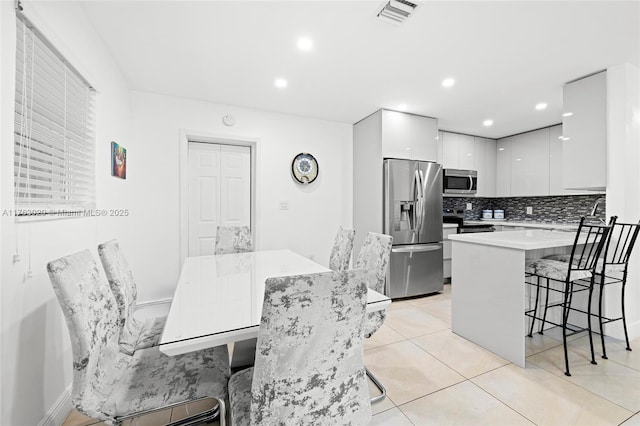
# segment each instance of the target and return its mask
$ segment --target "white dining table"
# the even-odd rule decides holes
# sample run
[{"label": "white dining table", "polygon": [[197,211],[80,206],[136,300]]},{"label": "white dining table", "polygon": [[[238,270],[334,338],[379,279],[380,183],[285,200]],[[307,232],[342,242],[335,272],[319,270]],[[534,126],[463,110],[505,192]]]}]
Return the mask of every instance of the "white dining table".
[{"label": "white dining table", "polygon": [[[246,340],[257,337],[261,319],[265,282],[267,278],[293,275],[329,272],[329,269],[290,250],[267,250],[244,253],[191,257],[186,258],[180,275],[160,342],[160,351],[167,355],[172,356],[207,348]],[[369,288],[367,298],[367,313],[385,309],[392,301],[386,296]]]}]

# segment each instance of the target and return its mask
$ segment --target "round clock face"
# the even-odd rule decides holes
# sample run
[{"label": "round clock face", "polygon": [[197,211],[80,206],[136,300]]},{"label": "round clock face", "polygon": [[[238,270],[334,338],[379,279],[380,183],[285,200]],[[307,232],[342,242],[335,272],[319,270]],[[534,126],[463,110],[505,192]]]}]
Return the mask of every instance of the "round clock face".
[{"label": "round clock face", "polygon": [[317,177],[319,171],[317,161],[311,154],[305,153],[300,153],[292,160],[292,174],[294,179],[298,182],[304,184],[308,184],[314,181]]}]

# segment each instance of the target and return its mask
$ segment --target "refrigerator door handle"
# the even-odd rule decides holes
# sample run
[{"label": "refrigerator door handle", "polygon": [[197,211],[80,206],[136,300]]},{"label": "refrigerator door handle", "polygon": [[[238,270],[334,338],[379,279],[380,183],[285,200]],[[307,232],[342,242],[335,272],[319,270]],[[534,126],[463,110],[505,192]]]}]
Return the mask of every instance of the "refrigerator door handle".
[{"label": "refrigerator door handle", "polygon": [[425,183],[423,171],[420,168],[419,172],[420,188],[420,201],[419,222],[419,226],[418,231],[419,235],[422,231],[422,228],[424,223],[425,205]]},{"label": "refrigerator door handle", "polygon": [[442,244],[432,244],[430,245],[415,245],[395,247],[390,251],[393,253],[402,253],[423,252],[434,251],[442,249]]},{"label": "refrigerator door handle", "polygon": [[415,170],[414,177],[414,183],[415,187],[414,196],[414,204],[415,208],[414,217],[413,231],[418,235],[421,224],[422,206],[421,202],[422,200],[422,190],[421,181],[420,177],[419,170]]}]

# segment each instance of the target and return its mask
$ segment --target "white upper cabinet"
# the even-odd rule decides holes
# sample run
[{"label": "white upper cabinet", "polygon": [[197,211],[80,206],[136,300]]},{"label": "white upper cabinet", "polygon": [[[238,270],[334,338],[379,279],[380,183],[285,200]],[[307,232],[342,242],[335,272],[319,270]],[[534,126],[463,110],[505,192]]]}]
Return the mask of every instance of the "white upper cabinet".
[{"label": "white upper cabinet", "polygon": [[512,137],[500,139],[496,142],[497,151],[496,158],[496,196],[501,197],[506,197],[511,196],[511,143]]},{"label": "white upper cabinet", "polygon": [[459,169],[459,151],[460,153],[459,144],[459,139],[461,135],[456,133],[442,132],[442,149],[443,155],[442,162],[443,168],[448,168]]},{"label": "white upper cabinet", "polygon": [[472,169],[477,170],[478,175],[477,192],[476,196],[488,197],[492,197],[496,195],[496,141],[492,139],[474,137],[474,163]]},{"label": "white upper cabinet", "polygon": [[394,111],[382,110],[382,154],[384,158],[396,158],[429,161],[437,161],[438,154],[437,149],[437,139],[438,135],[437,124],[437,120],[433,118],[410,114]]},{"label": "white upper cabinet", "polygon": [[549,194],[549,128],[538,130],[517,135],[511,138],[511,196],[543,196]]},{"label": "white upper cabinet", "polygon": [[473,136],[463,135],[459,135],[458,142],[459,146],[458,155],[458,166],[457,168],[465,170],[475,170],[475,145]]},{"label": "white upper cabinet", "polygon": [[489,139],[454,133],[446,132],[440,132],[438,142],[438,158],[442,163],[444,168],[460,169],[465,170],[476,170],[478,173],[478,188],[476,196],[488,197],[495,196],[496,176],[496,141]]},{"label": "white upper cabinet", "polygon": [[605,190],[606,186],[606,101],[606,72],[602,72],[565,85],[563,89],[563,188],[570,189]]}]

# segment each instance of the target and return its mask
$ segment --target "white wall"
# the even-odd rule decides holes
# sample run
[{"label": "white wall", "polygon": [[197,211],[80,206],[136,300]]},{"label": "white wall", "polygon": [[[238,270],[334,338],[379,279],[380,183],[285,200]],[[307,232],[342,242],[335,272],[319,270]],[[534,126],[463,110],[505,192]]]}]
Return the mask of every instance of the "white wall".
[{"label": "white wall", "polygon": [[[635,223],[640,219],[640,148],[640,70],[631,64],[622,64],[607,69],[607,187],[606,198],[607,216],[618,215],[620,222]],[[629,333],[631,339],[640,336],[640,240],[636,245],[630,264],[626,294],[626,310]],[[607,298],[606,311],[615,313],[619,312],[619,297],[616,292],[613,298]],[[625,338],[619,322],[609,326],[606,333],[619,338]]]},{"label": "white wall", "polygon": [[[66,324],[46,272],[46,263],[56,258],[87,248],[95,249],[97,244],[108,238],[119,238],[127,250],[135,250],[130,233],[136,218],[79,218],[16,224],[14,217],[0,216],[2,234],[0,252],[1,282],[1,391],[0,424],[16,426],[37,424],[71,383],[71,349]],[[35,2],[25,1],[25,13],[66,58],[97,88],[96,157],[96,172],[97,208],[127,207],[134,195],[131,191],[133,180],[120,181],[109,176],[110,141],[116,140],[135,152],[136,142],[130,138],[129,90],[119,70],[84,15],[78,2]],[[15,17],[13,1],[0,1],[1,75],[1,99],[0,192],[1,211],[13,209],[13,133],[15,58]],[[22,260],[14,265],[11,259],[16,251]],[[33,277],[24,278],[30,269]]]},{"label": "white wall", "polygon": [[[132,92],[133,137],[136,141],[137,149],[130,152],[128,173],[132,175],[135,191],[141,196],[133,202],[131,209],[135,216],[146,219],[132,230],[134,240],[144,245],[144,250],[128,253],[138,284],[139,300],[151,300],[171,296],[178,277],[180,266],[180,171],[178,166],[181,132],[209,137],[257,140],[257,199],[255,239],[258,249],[289,248],[326,266],[338,225],[351,226],[352,220],[351,202],[352,188],[352,125],[272,113],[187,99],[140,92]],[[309,152],[318,159],[320,173],[316,181],[307,186],[294,183],[289,169],[293,157],[300,152]],[[237,122],[232,128],[222,124],[222,116],[232,114]],[[289,211],[279,210],[279,200],[289,201]]]}]

